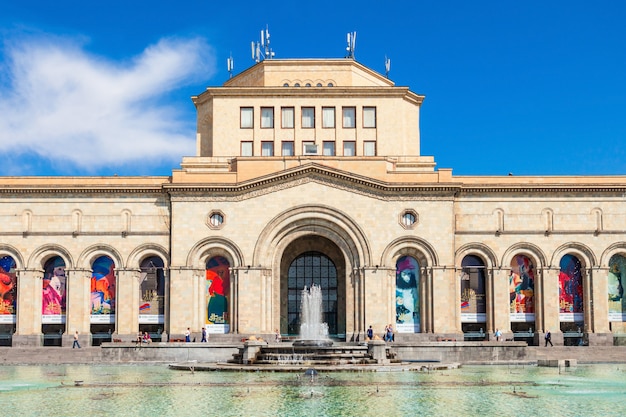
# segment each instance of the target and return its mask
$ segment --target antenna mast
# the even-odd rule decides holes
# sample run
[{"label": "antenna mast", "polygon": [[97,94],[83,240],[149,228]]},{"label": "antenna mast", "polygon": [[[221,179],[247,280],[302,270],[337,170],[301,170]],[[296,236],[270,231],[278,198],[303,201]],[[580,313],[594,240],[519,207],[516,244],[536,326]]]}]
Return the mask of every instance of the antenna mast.
[{"label": "antenna mast", "polygon": [[256,42],[252,41],[251,45],[252,59],[257,63],[265,59],[272,59],[275,55],[274,51],[270,48],[270,35],[269,30],[266,24],[266,29],[260,31],[260,41]]},{"label": "antenna mast", "polygon": [[385,74],[386,78],[389,78],[389,73],[391,64],[391,60],[385,56]]},{"label": "antenna mast", "polygon": [[356,37],[356,31],[347,34],[347,45],[346,49],[347,53],[346,58],[353,59],[354,59],[355,55]]},{"label": "antenna mast", "polygon": [[229,78],[232,78],[233,74],[234,65],[234,61],[232,55],[232,51],[230,55],[230,56],[227,60],[227,67],[229,74]]}]

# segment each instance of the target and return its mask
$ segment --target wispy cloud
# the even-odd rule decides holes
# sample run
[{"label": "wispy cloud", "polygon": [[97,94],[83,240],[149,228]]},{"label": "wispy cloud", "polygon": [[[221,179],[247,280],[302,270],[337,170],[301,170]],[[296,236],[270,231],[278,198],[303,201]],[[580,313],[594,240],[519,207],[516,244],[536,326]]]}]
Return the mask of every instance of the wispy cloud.
[{"label": "wispy cloud", "polygon": [[[168,95],[174,90],[210,77],[215,69],[211,48],[202,39],[163,39],[132,59],[118,62],[108,58],[87,53],[80,41],[57,38],[36,38],[6,41],[0,60],[0,112],[0,153],[6,157],[12,155],[32,156],[37,159],[50,161],[51,165],[68,164],[85,173],[94,173],[103,167],[122,167],[148,159],[153,161],[179,163],[181,155],[193,155],[195,147],[195,123],[178,108],[168,103]],[[12,172],[12,174],[27,174],[27,172]]]}]

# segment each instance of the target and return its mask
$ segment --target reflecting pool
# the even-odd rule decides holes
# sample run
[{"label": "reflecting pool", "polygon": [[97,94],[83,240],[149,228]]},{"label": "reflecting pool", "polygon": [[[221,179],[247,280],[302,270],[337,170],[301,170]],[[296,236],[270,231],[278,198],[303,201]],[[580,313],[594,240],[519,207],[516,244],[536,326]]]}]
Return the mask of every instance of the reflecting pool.
[{"label": "reflecting pool", "polygon": [[427,373],[409,372],[321,373],[313,378],[289,373],[243,372],[192,372],[171,370],[163,365],[88,366],[72,365],[29,366],[0,366],[0,407],[4,416],[98,416],[103,415],[150,416],[373,416],[382,417],[405,416],[623,416],[626,411],[626,365],[608,365],[580,365],[575,368],[550,368],[531,366],[468,366],[458,369]]}]

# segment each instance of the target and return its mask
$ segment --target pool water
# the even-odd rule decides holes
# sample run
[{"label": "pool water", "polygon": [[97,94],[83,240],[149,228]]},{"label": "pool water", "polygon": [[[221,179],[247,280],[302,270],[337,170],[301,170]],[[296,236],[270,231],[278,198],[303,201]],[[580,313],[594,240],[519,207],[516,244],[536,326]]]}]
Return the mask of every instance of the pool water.
[{"label": "pool water", "polygon": [[164,365],[97,365],[4,366],[0,368],[0,408],[5,416],[99,416],[104,415],[149,416],[373,416],[381,417],[410,416],[623,416],[626,412],[626,365],[580,365],[575,368],[553,368],[530,366],[468,366],[457,369],[427,373],[413,372],[319,373],[315,378],[289,373],[257,372],[195,372],[170,370]]}]

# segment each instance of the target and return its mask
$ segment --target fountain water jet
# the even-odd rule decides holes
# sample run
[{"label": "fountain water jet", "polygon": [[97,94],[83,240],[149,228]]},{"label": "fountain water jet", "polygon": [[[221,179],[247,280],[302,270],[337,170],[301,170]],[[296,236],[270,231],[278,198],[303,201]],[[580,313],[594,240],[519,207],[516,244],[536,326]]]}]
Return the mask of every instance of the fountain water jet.
[{"label": "fountain water jet", "polygon": [[316,285],[312,285],[308,290],[306,286],[302,292],[301,311],[301,316],[300,339],[293,343],[294,346],[330,346],[334,343],[328,338],[328,327],[327,323],[322,322],[322,295],[321,288]]}]

